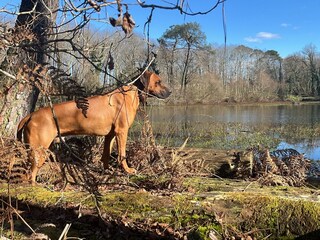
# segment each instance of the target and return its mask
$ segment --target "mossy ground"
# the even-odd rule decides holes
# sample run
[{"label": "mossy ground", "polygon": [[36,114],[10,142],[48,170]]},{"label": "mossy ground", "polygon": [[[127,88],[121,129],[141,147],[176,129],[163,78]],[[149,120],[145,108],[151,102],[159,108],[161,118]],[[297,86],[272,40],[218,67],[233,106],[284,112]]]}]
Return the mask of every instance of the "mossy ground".
[{"label": "mossy ground", "polygon": [[[73,188],[62,191],[54,191],[45,186],[10,185],[11,205],[20,211],[20,214],[29,225],[38,232],[44,233],[56,240],[66,223],[72,223],[68,237],[92,239],[127,239],[128,233],[134,239],[181,239],[185,236],[189,239],[209,239],[209,234],[213,235],[219,239],[227,239],[233,236],[237,238],[249,236],[258,238],[268,237],[268,239],[291,239],[314,232],[319,234],[320,224],[320,204],[319,189],[304,187],[262,187],[254,182],[199,177],[181,178],[184,191],[178,192],[167,190],[151,191],[147,192],[143,189],[116,191],[101,190],[98,199],[99,204],[97,209],[97,196]],[[21,221],[20,217],[13,217],[15,239],[26,239],[32,233]],[[0,190],[3,201],[8,202],[8,184],[2,184]],[[3,233],[5,237],[10,235],[8,222],[3,221]],[[40,227],[50,223],[56,227]],[[6,205],[2,205],[3,213]]]}]

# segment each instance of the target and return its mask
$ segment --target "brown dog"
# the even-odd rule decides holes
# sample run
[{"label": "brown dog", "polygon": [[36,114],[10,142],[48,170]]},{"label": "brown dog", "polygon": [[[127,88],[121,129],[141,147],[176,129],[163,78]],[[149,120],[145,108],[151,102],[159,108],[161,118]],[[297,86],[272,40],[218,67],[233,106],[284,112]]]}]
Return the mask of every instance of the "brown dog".
[{"label": "brown dog", "polygon": [[[104,148],[101,160],[107,169],[114,139],[115,139],[118,147],[118,161],[127,173],[135,173],[135,169],[128,167],[126,160],[126,146],[128,131],[134,120],[139,104],[139,99],[148,96],[155,96],[162,99],[167,98],[171,93],[167,87],[163,84],[159,76],[152,72],[146,71],[133,85],[127,86],[123,86],[106,95],[95,96],[88,98],[89,107],[85,117],[81,110],[77,107],[75,101],[70,101],[54,105],[53,107],[59,126],[61,136],[74,135],[88,135],[105,136]],[[31,162],[31,182],[35,185],[37,173],[46,160],[46,150],[57,136],[57,127],[53,117],[52,111],[49,107],[45,107],[26,116],[19,124],[17,132],[17,137],[21,142],[23,134],[23,141],[31,148],[31,153],[29,157]]]}]

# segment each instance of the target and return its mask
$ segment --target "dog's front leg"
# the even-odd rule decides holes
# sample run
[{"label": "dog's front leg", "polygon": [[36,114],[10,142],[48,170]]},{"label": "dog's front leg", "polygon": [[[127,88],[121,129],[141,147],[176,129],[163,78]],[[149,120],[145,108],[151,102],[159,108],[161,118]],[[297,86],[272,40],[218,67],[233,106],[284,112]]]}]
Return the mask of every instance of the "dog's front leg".
[{"label": "dog's front leg", "polygon": [[118,161],[122,166],[125,171],[130,174],[135,174],[137,169],[131,168],[127,165],[126,156],[126,146],[128,131],[122,131],[117,133],[116,134],[116,140],[118,148]]}]

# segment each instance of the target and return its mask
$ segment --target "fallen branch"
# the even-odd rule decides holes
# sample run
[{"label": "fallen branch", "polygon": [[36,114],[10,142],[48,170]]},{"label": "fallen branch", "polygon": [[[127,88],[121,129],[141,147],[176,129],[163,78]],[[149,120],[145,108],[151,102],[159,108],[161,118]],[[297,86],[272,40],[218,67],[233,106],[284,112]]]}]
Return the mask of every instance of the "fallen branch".
[{"label": "fallen branch", "polygon": [[6,76],[14,80],[17,80],[16,76],[13,75],[1,69],[0,68],[0,72]]}]

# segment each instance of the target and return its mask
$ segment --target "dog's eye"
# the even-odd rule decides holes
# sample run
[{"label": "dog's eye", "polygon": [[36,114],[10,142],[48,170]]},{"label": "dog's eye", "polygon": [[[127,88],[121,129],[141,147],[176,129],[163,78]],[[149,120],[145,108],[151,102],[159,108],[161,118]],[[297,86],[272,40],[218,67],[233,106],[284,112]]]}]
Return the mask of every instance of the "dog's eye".
[{"label": "dog's eye", "polygon": [[162,84],[161,83],[161,81],[159,80],[155,83],[158,85]]}]

